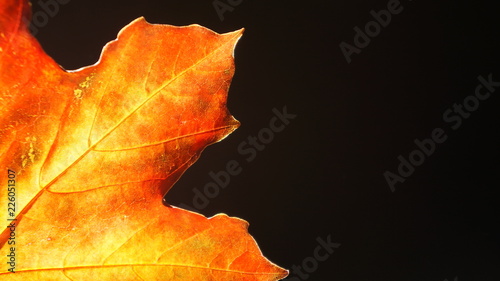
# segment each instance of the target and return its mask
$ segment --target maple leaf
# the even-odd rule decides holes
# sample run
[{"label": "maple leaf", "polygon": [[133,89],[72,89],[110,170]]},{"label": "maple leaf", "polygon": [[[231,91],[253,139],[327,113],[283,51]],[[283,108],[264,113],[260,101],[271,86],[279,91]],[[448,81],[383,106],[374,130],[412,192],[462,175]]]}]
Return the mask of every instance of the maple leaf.
[{"label": "maple leaf", "polygon": [[206,146],[222,139],[239,125],[226,108],[227,91],[234,72],[233,49],[243,31],[219,34],[197,25],[182,27],[149,24],[141,17],[122,29],[116,40],[106,44],[98,64],[75,71],[65,71],[44,53],[40,45],[29,33],[23,19],[31,17],[28,1],[14,0],[0,0],[0,163],[1,167],[0,220],[8,225],[0,235],[0,255],[4,260],[0,269],[0,280],[277,280],[286,276],[287,271],[273,264],[263,257],[253,238],[247,232],[248,222],[221,214],[208,219],[201,215],[161,204],[163,196],[187,168],[195,161]]}]

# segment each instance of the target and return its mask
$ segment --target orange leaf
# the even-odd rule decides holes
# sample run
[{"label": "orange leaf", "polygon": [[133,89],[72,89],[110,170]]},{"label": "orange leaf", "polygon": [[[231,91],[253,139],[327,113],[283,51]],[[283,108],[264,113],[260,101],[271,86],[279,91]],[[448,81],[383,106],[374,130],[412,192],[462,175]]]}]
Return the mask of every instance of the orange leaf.
[{"label": "orange leaf", "polygon": [[223,139],[240,124],[226,110],[227,91],[234,72],[233,49],[243,30],[221,35],[197,25],[182,27],[149,24],[141,17],[119,32],[118,39],[106,44],[98,64],[75,71],[65,71],[44,53],[38,42],[30,35],[23,19],[31,17],[28,1],[0,0],[0,162],[3,169],[1,173],[0,220],[8,225],[0,236],[0,256],[4,257],[0,271],[0,280],[278,280],[288,273],[265,259],[247,230],[246,221],[221,214],[209,219],[185,210],[163,206],[162,197],[187,168],[195,161],[206,146]]}]

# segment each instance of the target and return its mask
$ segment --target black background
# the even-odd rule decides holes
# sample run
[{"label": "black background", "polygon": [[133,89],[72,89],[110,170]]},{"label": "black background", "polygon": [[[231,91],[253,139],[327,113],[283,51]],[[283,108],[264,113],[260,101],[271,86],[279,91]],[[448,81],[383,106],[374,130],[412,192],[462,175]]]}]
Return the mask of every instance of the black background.
[{"label": "black background", "polygon": [[[500,89],[495,92],[455,131],[443,119],[443,112],[474,92],[480,75],[500,82],[498,12],[485,1],[449,1],[401,0],[403,11],[394,16],[387,27],[347,63],[339,47],[342,41],[353,45],[354,26],[362,28],[373,19],[369,12],[386,8],[388,0],[364,1],[280,1],[244,0],[230,12],[225,12],[222,22],[210,1],[175,1],[73,0],[60,7],[60,11],[36,34],[46,51],[67,69],[76,69],[96,62],[104,45],[115,38],[120,28],[141,15],[150,22],[177,25],[199,24],[221,33],[245,27],[245,32],[236,49],[236,73],[229,93],[228,108],[243,125],[225,140],[206,149],[198,162],[189,169],[166,197],[168,203],[192,205],[193,188],[201,189],[210,181],[209,172],[223,170],[228,161],[237,160],[244,167],[241,174],[231,178],[230,184],[200,212],[208,216],[221,212],[250,221],[250,230],[267,258],[285,268],[300,265],[318,246],[316,239],[329,237],[342,245],[309,276],[309,280],[408,280],[412,281],[475,280],[500,280],[500,269],[497,195],[499,162],[498,109]],[[383,176],[384,171],[397,172],[398,155],[408,156],[416,147],[413,141],[430,137],[433,128],[443,128],[448,137],[404,183],[398,183],[393,194]],[[297,117],[248,163],[236,148],[240,143],[269,125],[273,107],[281,110],[284,106]],[[41,8],[34,2],[34,12]]]}]

